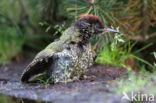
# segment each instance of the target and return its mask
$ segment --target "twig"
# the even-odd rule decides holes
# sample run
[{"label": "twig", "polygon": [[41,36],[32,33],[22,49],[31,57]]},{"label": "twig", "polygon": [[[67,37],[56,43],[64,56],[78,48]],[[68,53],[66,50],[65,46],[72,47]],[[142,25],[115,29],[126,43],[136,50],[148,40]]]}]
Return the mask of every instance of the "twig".
[{"label": "twig", "polygon": [[142,5],[140,14],[141,18],[141,26],[140,24],[141,28],[141,32],[140,36],[141,34],[143,38],[147,39],[148,36],[145,34],[148,34],[148,32],[150,24],[148,12],[147,2],[149,1],[145,0],[141,0],[141,3]]}]

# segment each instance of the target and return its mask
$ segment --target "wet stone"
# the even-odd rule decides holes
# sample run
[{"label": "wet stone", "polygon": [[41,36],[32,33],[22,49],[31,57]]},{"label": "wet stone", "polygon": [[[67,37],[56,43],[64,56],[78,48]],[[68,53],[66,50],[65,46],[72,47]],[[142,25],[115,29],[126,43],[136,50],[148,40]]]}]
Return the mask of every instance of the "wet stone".
[{"label": "wet stone", "polygon": [[[112,81],[116,80],[115,79],[127,74],[127,71],[122,69],[111,67],[103,66],[99,65],[95,65],[91,68],[89,70],[86,74],[86,78],[81,80],[74,81],[74,82],[53,84],[44,85],[42,84],[33,84],[35,85],[29,84],[23,84],[19,81],[22,72],[25,67],[29,62],[27,62],[23,64],[11,64],[13,65],[6,67],[8,68],[4,70],[2,66],[0,69],[0,94],[4,96],[10,96],[5,98],[9,98],[12,100],[21,100],[25,102],[23,103],[29,103],[30,101],[33,103],[41,103],[45,102],[54,103],[122,103],[120,99],[122,97],[121,96],[112,91],[111,85],[106,82]],[[113,73],[111,72],[114,71]],[[127,103],[129,102],[124,102]]]}]

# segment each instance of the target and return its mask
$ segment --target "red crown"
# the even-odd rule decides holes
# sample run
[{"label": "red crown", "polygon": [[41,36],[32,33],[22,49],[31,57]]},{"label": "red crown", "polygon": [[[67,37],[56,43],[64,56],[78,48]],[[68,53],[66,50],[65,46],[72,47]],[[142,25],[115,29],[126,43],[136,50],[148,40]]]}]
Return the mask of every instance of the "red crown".
[{"label": "red crown", "polygon": [[103,27],[104,24],[101,19],[97,16],[95,16],[91,14],[84,14],[80,16],[79,15],[79,19],[84,19],[92,21],[99,21]]}]

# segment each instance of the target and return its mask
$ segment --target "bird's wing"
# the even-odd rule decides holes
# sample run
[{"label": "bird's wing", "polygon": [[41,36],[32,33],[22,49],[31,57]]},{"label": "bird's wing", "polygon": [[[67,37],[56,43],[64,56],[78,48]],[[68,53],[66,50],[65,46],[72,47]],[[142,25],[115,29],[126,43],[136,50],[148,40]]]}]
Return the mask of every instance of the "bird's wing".
[{"label": "bird's wing", "polygon": [[53,57],[55,53],[60,52],[62,51],[64,47],[64,43],[63,43],[59,41],[55,42],[54,42],[48,45],[45,49],[38,53],[36,57],[34,59],[27,67],[24,71],[21,77],[21,81],[24,82],[29,82],[29,79],[36,75],[40,74],[46,71],[48,71],[48,69],[52,63],[53,61]]},{"label": "bird's wing", "polygon": [[53,56],[56,52],[50,49],[46,49],[44,50],[37,54],[37,55],[34,59],[26,68],[23,72],[23,73],[21,77],[21,81],[24,82],[29,82],[30,79],[39,74],[41,74],[48,70],[48,68],[52,63],[53,59],[52,58]]}]

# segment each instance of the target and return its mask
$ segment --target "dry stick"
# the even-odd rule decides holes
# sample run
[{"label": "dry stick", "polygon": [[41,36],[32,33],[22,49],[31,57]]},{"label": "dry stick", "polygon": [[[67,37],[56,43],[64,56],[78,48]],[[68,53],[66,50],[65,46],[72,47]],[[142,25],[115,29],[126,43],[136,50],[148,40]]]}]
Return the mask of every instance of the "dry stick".
[{"label": "dry stick", "polygon": [[141,23],[141,32],[140,36],[141,34],[143,38],[146,39],[146,34],[148,34],[148,32],[150,24],[149,18],[148,15],[149,17],[148,13],[147,0],[141,0],[141,3],[142,5],[140,9],[141,9],[140,15],[142,20]]},{"label": "dry stick", "polygon": [[86,14],[88,14],[92,11],[93,7],[94,6],[90,6],[90,7]]}]

